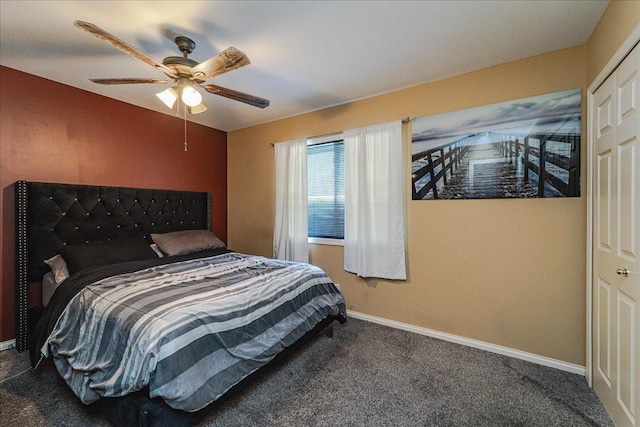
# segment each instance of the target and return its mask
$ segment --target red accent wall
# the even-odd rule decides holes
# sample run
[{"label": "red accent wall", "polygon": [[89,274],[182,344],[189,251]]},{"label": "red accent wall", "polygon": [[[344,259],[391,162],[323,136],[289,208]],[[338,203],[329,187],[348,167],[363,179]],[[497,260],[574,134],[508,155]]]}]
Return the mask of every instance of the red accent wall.
[{"label": "red accent wall", "polygon": [[212,229],[222,240],[227,241],[227,136],[225,132],[192,123],[187,124],[188,152],[184,152],[184,122],[179,118],[148,110],[8,68],[0,66],[0,227],[2,264],[0,268],[0,342],[15,338],[15,182],[19,180],[198,191],[209,191],[212,196]]}]

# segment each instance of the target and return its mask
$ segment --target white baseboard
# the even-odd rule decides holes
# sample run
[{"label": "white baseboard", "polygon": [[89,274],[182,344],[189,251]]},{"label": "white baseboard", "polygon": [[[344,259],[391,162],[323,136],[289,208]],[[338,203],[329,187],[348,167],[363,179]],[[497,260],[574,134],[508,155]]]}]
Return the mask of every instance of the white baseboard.
[{"label": "white baseboard", "polygon": [[352,311],[348,311],[347,316],[394,328],[408,331],[434,338],[467,346],[503,355],[554,368],[583,376],[585,376],[585,367],[578,365],[519,350],[514,349],[472,339],[433,330],[408,324],[361,313]]},{"label": "white baseboard", "polygon": [[11,340],[5,341],[4,342],[0,342],[0,351],[9,350],[7,349],[15,348],[16,344],[15,338]]}]

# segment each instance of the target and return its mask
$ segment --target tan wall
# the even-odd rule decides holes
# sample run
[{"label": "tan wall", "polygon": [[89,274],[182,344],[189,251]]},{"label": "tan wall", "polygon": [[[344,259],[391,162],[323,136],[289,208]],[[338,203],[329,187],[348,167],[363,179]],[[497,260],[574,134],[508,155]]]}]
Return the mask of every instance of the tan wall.
[{"label": "tan wall", "polygon": [[[583,119],[582,197],[569,199],[514,200],[412,201],[408,187],[407,196],[409,281],[396,283],[358,278],[342,270],[343,252],[341,247],[314,245],[311,250],[311,262],[323,268],[342,287],[349,309],[389,319],[530,352],[580,365],[585,364],[585,330],[586,176],[586,127]],[[640,2],[613,0],[608,6],[586,45],[505,64],[364,100],[234,132],[228,135],[229,245],[236,250],[270,256],[272,252],[274,181],[274,155],[270,143],[314,136],[407,117],[418,117],[578,87],[584,91],[640,22]],[[410,139],[405,138],[406,164],[409,168]],[[587,108],[583,101],[583,118]]]},{"label": "tan wall", "polygon": [[587,45],[587,83],[590,85],[618,49],[640,22],[640,1],[636,0],[627,1],[617,0],[612,0],[607,7],[600,20],[592,33]]},{"label": "tan wall", "polygon": [[[392,283],[381,280],[364,280],[343,271],[343,247],[312,246],[311,262],[323,268],[342,288],[349,309],[368,314],[517,349],[581,365],[585,364],[585,275],[586,201],[584,184],[581,198],[555,199],[411,201],[409,175],[407,171],[408,262],[409,281]],[[418,117],[574,88],[586,88],[586,46],[581,46],[497,66],[352,103],[233,132],[228,134],[228,236],[230,248],[271,257],[274,213],[274,154],[270,143],[314,136],[408,117]],[[408,171],[410,138],[405,139],[406,165]],[[583,172],[586,156],[582,157]]]}]

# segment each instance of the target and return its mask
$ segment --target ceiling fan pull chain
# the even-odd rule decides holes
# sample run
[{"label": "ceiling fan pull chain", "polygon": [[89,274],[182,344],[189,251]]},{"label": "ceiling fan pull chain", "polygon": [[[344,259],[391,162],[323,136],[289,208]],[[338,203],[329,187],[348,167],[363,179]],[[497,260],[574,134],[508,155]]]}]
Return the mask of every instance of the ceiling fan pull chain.
[{"label": "ceiling fan pull chain", "polygon": [[184,143],[184,151],[187,152],[187,125],[186,104],[184,104],[184,134],[185,138]]}]

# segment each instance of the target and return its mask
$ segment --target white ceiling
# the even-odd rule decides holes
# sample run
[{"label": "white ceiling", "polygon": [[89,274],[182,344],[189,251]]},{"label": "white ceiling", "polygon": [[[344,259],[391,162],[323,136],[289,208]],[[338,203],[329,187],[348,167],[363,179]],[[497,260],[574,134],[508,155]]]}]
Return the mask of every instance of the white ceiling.
[{"label": "white ceiling", "polygon": [[105,86],[90,82],[88,78],[165,77],[161,72],[75,27],[74,20],[91,22],[161,62],[164,57],[180,55],[175,43],[162,34],[177,33],[191,37],[197,45],[190,58],[201,62],[232,45],[247,54],[252,63],[206,82],[269,99],[272,105],[262,109],[203,92],[204,101],[209,108],[206,113],[188,118],[192,121],[227,132],[440,79],[522,58],[586,43],[608,2],[600,1],[315,1],[1,1],[0,5],[0,64],[12,68],[166,114],[173,114],[153,95],[166,87],[161,85],[131,85]]}]

